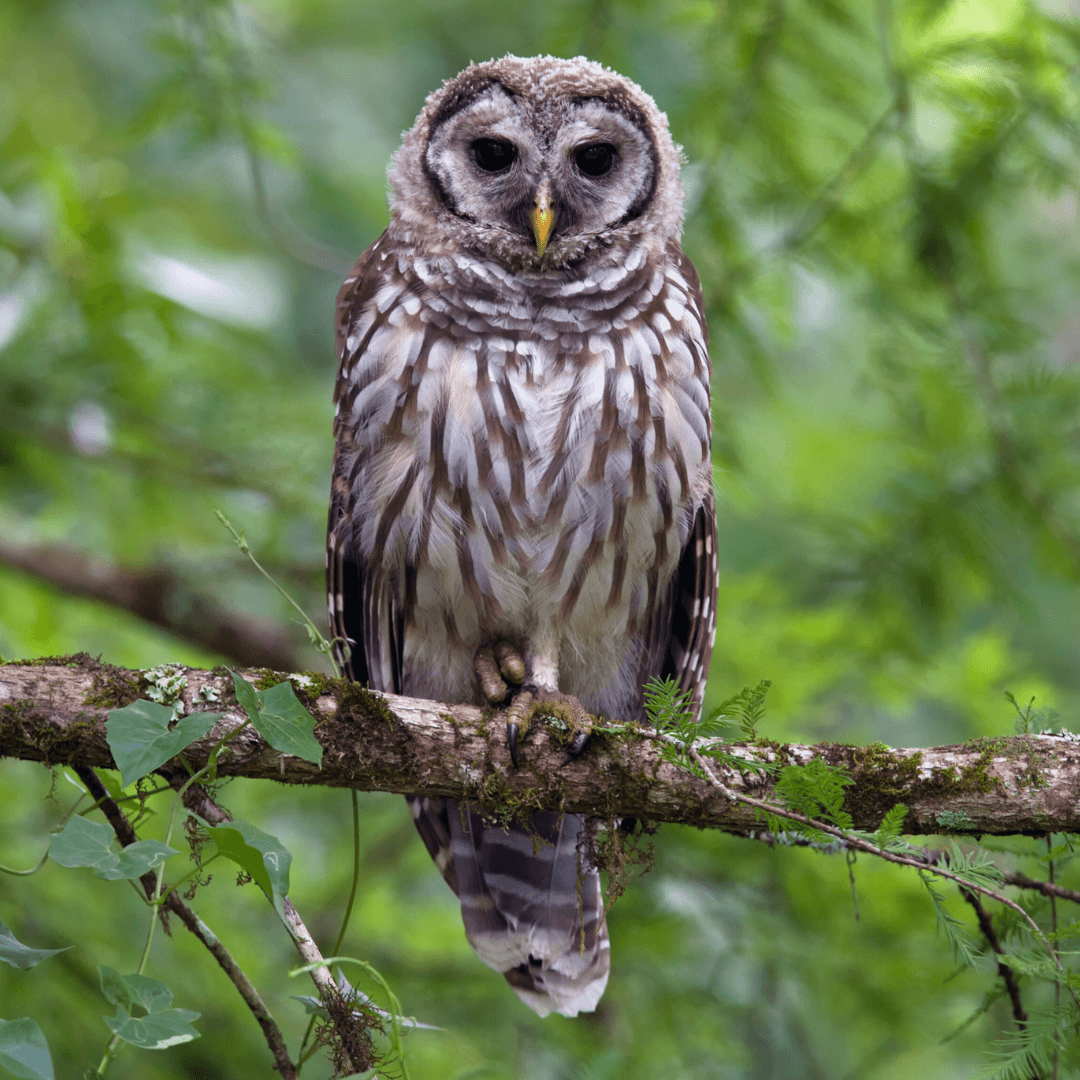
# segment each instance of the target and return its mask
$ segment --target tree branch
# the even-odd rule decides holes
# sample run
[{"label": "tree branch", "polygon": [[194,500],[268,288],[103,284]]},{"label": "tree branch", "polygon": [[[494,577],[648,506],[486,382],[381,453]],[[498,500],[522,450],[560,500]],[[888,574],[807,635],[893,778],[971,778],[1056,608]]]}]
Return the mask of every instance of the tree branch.
[{"label": "tree branch", "polygon": [[87,597],[117,607],[209,652],[231,658],[241,665],[266,665],[288,671],[300,665],[300,651],[276,623],[258,621],[222,608],[213,598],[199,593],[175,571],[164,564],[141,569],[122,568],[104,559],[92,558],[75,548],[58,544],[22,544],[0,537],[0,563],[45,581],[71,595]]},{"label": "tree branch", "polygon": [[[767,828],[755,805],[770,798],[771,782],[750,772],[724,774],[724,788],[743,796],[737,805],[703,779],[662,759],[660,742],[633,734],[596,733],[580,758],[566,762],[565,737],[553,723],[538,723],[522,749],[520,770],[512,769],[501,719],[476,708],[373,693],[351,684],[316,675],[293,678],[302,699],[319,722],[316,735],[325,750],[322,768],[271,749],[249,726],[228,745],[219,758],[218,775],[467,799],[505,816],[524,806],[619,817],[684,823],[752,836]],[[920,750],[822,744],[815,746],[764,744],[731,748],[740,756],[779,763],[804,763],[817,756],[847,769],[853,781],[844,800],[856,828],[873,829],[898,801],[910,808],[902,830],[909,834],[1044,834],[1048,831],[1080,831],[1080,808],[1073,795],[1080,781],[1080,743],[1065,737],[1023,735]],[[145,673],[113,667],[82,655],[0,666],[0,755],[52,764],[115,767],[104,736],[107,712],[148,693]],[[200,689],[213,688],[230,709],[232,682],[225,673],[186,669],[185,708],[201,707]],[[184,752],[191,767],[202,768],[215,741],[243,722],[239,709],[234,705],[211,733]],[[247,673],[259,686],[287,678],[264,670]]]}]

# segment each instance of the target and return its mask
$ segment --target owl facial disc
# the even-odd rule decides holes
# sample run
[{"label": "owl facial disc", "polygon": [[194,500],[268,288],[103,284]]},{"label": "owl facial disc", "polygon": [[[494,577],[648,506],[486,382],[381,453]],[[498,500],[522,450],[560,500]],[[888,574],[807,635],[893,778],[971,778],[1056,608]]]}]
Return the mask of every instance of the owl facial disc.
[{"label": "owl facial disc", "polygon": [[584,272],[585,264],[617,264],[627,251],[642,245],[657,251],[679,237],[683,197],[679,176],[679,151],[672,142],[666,119],[646,92],[626,78],[583,59],[506,57],[470,67],[431,95],[391,166],[393,229],[432,258],[489,257],[514,272]]}]

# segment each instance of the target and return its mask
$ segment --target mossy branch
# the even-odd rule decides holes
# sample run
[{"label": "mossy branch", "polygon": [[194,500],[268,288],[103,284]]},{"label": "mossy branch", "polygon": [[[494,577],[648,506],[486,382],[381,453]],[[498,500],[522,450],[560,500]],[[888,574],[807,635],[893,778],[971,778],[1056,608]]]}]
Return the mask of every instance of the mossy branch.
[{"label": "mossy branch", "polygon": [[[271,749],[249,726],[220,755],[217,775],[272,779],[279,782],[445,796],[476,801],[502,817],[529,806],[619,817],[683,823],[741,834],[760,833],[767,827],[750,806],[733,804],[701,778],[663,760],[657,740],[639,737],[632,729],[595,733],[582,756],[566,762],[567,733],[554,724],[537,724],[522,748],[519,769],[512,768],[500,718],[477,708],[374,693],[322,675],[288,676],[258,669],[245,674],[259,687],[291,678],[303,703],[319,721],[315,734],[325,750],[322,768]],[[853,782],[846,790],[844,805],[857,829],[872,830],[898,801],[910,808],[902,830],[908,834],[1005,834],[1080,831],[1080,805],[1073,794],[1080,783],[1080,742],[1059,736],[1021,735],[925,749],[891,749],[884,746],[786,745],[762,741],[730,748],[739,756],[788,764],[806,763],[816,757],[845,767]],[[54,765],[114,768],[104,735],[108,711],[150,694],[161,673],[117,668],[83,655],[0,665],[0,755]],[[169,685],[185,684],[179,694],[186,711],[207,707],[206,698],[223,702],[212,707],[227,714],[212,732],[184,752],[190,767],[201,769],[216,742],[244,719],[234,703],[231,679],[224,670],[176,669]],[[772,781],[748,769],[723,775],[726,788],[768,802]]]}]

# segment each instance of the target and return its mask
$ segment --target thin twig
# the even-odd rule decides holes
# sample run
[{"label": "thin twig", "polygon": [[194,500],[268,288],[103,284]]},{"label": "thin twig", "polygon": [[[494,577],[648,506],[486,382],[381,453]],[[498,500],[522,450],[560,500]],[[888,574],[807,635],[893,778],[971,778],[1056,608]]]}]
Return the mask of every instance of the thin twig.
[{"label": "thin twig", "polygon": [[256,558],[243,534],[238,532],[219,509],[214,514],[232,537],[238,548],[249,560],[258,571],[293,608],[300,616],[303,624],[307,627],[311,641],[318,649],[326,655],[335,675],[340,678],[342,672],[333,654],[332,643],[326,639],[307,613],[262,565]]},{"label": "thin twig", "polygon": [[1080,905],[1080,891],[1069,889],[1052,882],[1033,879],[1021,873],[1014,872],[1003,875],[1003,883],[1023,889],[1036,891],[1047,897],[1064,899]]},{"label": "thin twig", "polygon": [[1014,1018],[1019,1029],[1026,1030],[1028,1017],[1023,1005],[1019,986],[1015,973],[1011,967],[1001,959],[1006,955],[993,923],[992,918],[977,895],[965,887],[961,887],[960,892],[966,902],[970,904],[976,913],[980,928],[991,949],[999,959],[997,966],[999,975],[1003,980],[1011,1001]]},{"label": "thin twig", "polygon": [[[750,806],[767,814],[794,821],[842,840],[851,848],[863,851],[893,863],[927,869],[926,865],[920,860],[883,849],[844,830],[801,814],[731,790],[717,779],[703,756],[692,745],[687,747],[690,757],[702,771],[708,783],[728,800]],[[1047,950],[1063,980],[1065,975],[1056,953],[1034,919],[1017,903],[1001,893],[970,881],[956,873],[945,869],[938,865],[931,870],[934,874],[954,881],[962,887],[985,895],[1018,913]],[[1070,985],[1069,991],[1079,1011],[1080,1000]]]},{"label": "thin twig", "polygon": [[[1056,897],[1050,896],[1051,916],[1051,928],[1053,935],[1053,942],[1057,942],[1058,923],[1056,901]],[[1055,1041],[1053,1061],[1053,1080],[1058,1080],[1059,1060],[1058,1046]],[[1054,884],[1056,871],[1055,861],[1052,856],[1048,858],[1048,876],[1050,884]],[[1060,1009],[1060,1003],[1061,987],[1060,980],[1055,980],[1055,1009]],[[1052,853],[1053,848],[1052,839],[1052,833],[1047,833],[1046,840],[1048,851]]]},{"label": "thin twig", "polygon": [[856,884],[854,870],[856,855],[854,851],[848,850],[846,854],[846,859],[852,895],[855,920],[857,924],[861,921],[860,916]]},{"label": "thin twig", "polygon": [[[340,991],[316,943],[289,898],[285,897],[283,901],[283,921],[305,965],[311,965],[310,974],[322,1001],[332,1001],[340,996]],[[187,808],[212,825],[228,824],[232,819],[213,799],[205,788],[200,785],[193,785],[185,792],[184,801]],[[369,1066],[368,1062],[353,1059],[351,1052],[349,1063],[355,1072],[365,1071]],[[342,1038],[342,1043],[348,1054],[352,1041]]]},{"label": "thin twig", "polygon": [[[353,870],[349,894],[338,935],[331,952],[335,956],[339,954],[350,921],[358,890],[360,871],[360,825],[358,795],[356,790],[351,790],[352,819],[353,829]],[[313,1014],[300,1045],[297,1070],[299,1072],[307,1058],[304,1052],[315,1026],[316,1018]]]},{"label": "thin twig", "polygon": [[[257,990],[223,944],[197,915],[174,892],[170,892],[163,901],[160,911],[164,929],[168,932],[167,913],[174,913],[214,957],[237,990],[262,1029],[275,1063],[275,1068],[285,1080],[296,1080],[296,1071],[289,1057],[284,1037]],[[99,804],[122,846],[127,846],[136,841],[137,835],[129,820],[109,794],[93,769],[76,765],[75,771],[93,797]],[[139,879],[149,900],[156,886],[156,875],[149,871]]]}]

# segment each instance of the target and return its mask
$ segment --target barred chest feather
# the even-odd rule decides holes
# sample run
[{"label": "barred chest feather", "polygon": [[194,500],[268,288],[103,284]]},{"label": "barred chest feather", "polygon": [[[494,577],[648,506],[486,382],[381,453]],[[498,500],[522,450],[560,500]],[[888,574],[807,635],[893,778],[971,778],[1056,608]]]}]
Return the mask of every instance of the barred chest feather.
[{"label": "barred chest feather", "polygon": [[388,251],[372,251],[367,295],[348,328],[338,389],[339,494],[364,512],[351,517],[346,542],[365,560],[385,568],[388,594],[375,601],[405,609],[404,690],[422,697],[462,701],[477,697],[472,660],[478,645],[503,637],[525,650],[530,681],[576,695],[589,710],[624,717],[640,711],[640,652],[704,496],[710,488],[709,364],[698,294],[676,259],[655,257],[642,245],[617,264],[579,277],[514,274],[495,263],[462,257],[411,262]]}]

